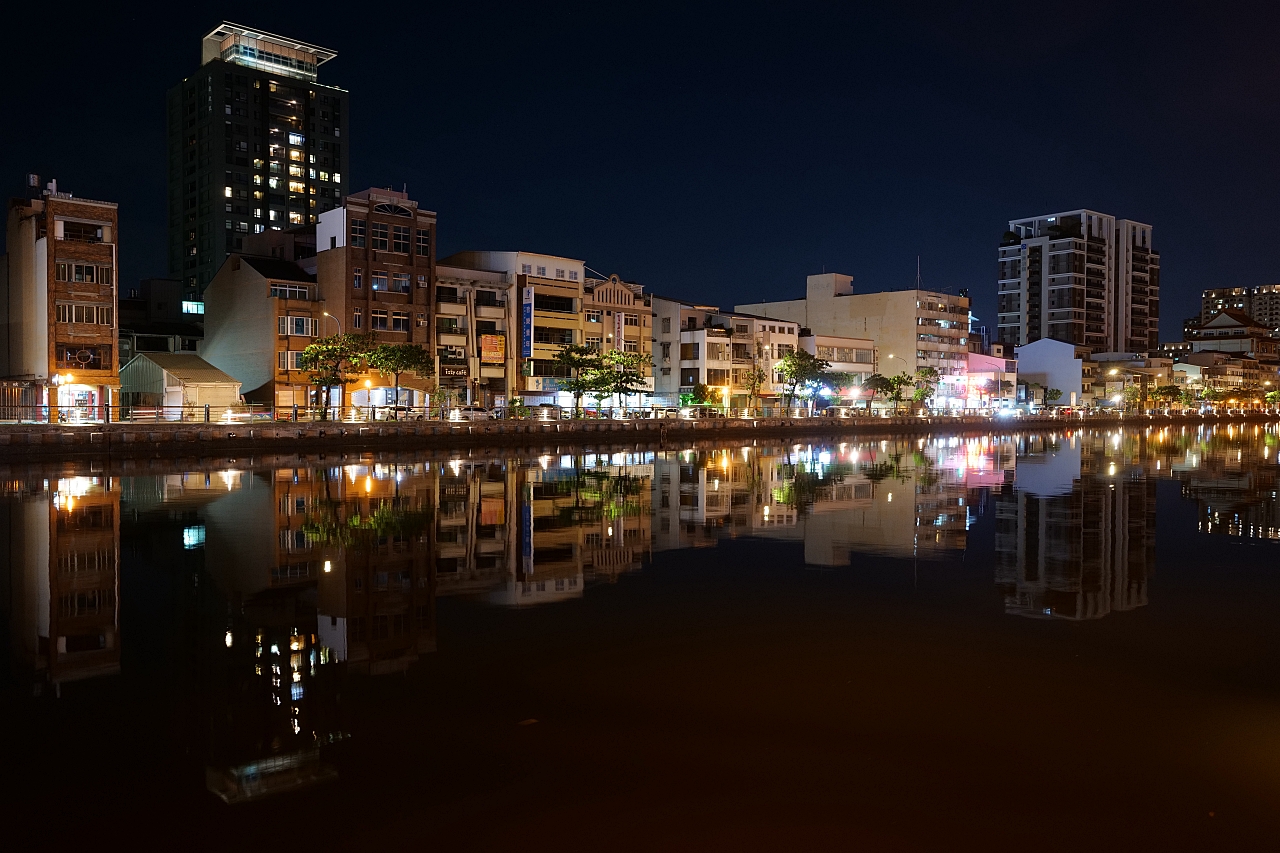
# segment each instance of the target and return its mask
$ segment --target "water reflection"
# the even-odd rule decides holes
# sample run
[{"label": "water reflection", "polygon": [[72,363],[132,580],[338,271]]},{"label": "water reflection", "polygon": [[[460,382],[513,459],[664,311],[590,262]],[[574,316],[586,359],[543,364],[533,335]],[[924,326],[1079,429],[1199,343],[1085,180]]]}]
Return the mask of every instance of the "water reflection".
[{"label": "water reflection", "polygon": [[[325,753],[351,736],[342,708],[351,680],[403,673],[437,649],[437,600],[462,596],[502,607],[529,607],[582,598],[594,585],[614,583],[667,551],[701,548],[744,537],[795,543],[809,566],[858,568],[862,559],[956,561],[972,549],[977,523],[990,513],[995,560],[966,567],[987,574],[1010,616],[1091,620],[1150,605],[1156,573],[1156,482],[1180,480],[1183,499],[1196,502],[1201,534],[1280,539],[1276,492],[1277,432],[1268,426],[893,439],[819,445],[701,447],[678,451],[569,452],[506,458],[347,457],[334,462],[297,459],[274,465],[235,463],[157,474],[80,473],[9,477],[0,506],[12,592],[9,608],[11,656],[38,689],[121,672],[122,652],[136,635],[138,667],[152,654],[157,672],[181,658],[199,699],[187,732],[205,758],[208,788],[231,802],[334,778]],[[137,620],[121,631],[121,599],[137,602]]]}]

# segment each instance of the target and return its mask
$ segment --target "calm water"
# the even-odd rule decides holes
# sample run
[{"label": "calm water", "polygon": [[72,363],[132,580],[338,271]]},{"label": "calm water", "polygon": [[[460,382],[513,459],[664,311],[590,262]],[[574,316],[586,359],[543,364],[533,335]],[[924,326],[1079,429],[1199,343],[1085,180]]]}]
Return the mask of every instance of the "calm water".
[{"label": "calm water", "polygon": [[5,846],[131,843],[141,849],[371,848],[512,849],[1275,849],[1280,788],[1280,520],[1277,428],[1229,428],[999,436],[514,457],[388,454],[160,468],[99,466],[10,472],[0,502],[0,552],[6,559]]}]

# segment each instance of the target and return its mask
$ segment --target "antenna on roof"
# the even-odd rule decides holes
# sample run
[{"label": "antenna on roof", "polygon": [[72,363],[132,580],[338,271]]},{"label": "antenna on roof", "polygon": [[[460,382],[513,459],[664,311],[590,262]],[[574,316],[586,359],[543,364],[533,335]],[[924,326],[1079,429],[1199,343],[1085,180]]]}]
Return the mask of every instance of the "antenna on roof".
[{"label": "antenna on roof", "polygon": [[917,257],[917,274],[915,282],[915,290],[922,290],[922,281],[920,259],[919,254]]}]

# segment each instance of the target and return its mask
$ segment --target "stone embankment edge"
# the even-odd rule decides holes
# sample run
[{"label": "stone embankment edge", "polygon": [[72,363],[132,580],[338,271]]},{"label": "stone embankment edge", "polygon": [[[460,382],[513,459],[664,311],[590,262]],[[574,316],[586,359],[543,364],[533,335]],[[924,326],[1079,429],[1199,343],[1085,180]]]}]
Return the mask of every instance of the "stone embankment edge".
[{"label": "stone embankment edge", "polygon": [[219,456],[236,453],[312,452],[330,450],[379,450],[450,449],[481,446],[508,447],[642,443],[668,447],[692,441],[800,437],[878,436],[929,433],[955,434],[1063,429],[1199,425],[1206,423],[1258,423],[1276,419],[1272,416],[1220,418],[1199,415],[1080,419],[1039,417],[993,420],[985,418],[743,419],[599,421],[504,421],[465,423],[413,422],[368,425],[337,423],[188,424],[34,425],[0,425],[0,459],[31,458],[64,458],[72,456]]}]

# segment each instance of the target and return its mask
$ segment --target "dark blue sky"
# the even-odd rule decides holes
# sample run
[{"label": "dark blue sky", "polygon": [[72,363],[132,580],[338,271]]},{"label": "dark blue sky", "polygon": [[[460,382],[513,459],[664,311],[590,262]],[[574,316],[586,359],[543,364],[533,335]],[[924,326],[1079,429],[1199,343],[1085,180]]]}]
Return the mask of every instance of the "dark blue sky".
[{"label": "dark blue sky", "polygon": [[797,296],[812,271],[845,271],[862,291],[909,287],[920,255],[926,287],[971,289],[981,319],[993,322],[995,247],[1009,219],[1084,206],[1151,223],[1163,266],[1163,338],[1177,338],[1203,287],[1280,282],[1273,232],[1280,178],[1274,152],[1280,133],[1273,43],[1280,17],[1273,8],[1207,4],[1186,13],[1171,5],[1133,4],[920,4],[890,11],[851,11],[786,3],[713,6],[599,3],[541,8],[534,4],[227,3],[156,6],[33,4],[7,11],[0,186],[17,193],[28,170],[78,194],[121,202],[123,281],[166,273],[164,92],[199,63],[199,37],[223,18],[324,45],[340,54],[321,71],[321,81],[351,90],[351,188],[407,184],[412,197],[440,213],[440,254],[470,248],[525,249],[582,258],[594,269],[641,281],[653,290],[722,304]]}]

